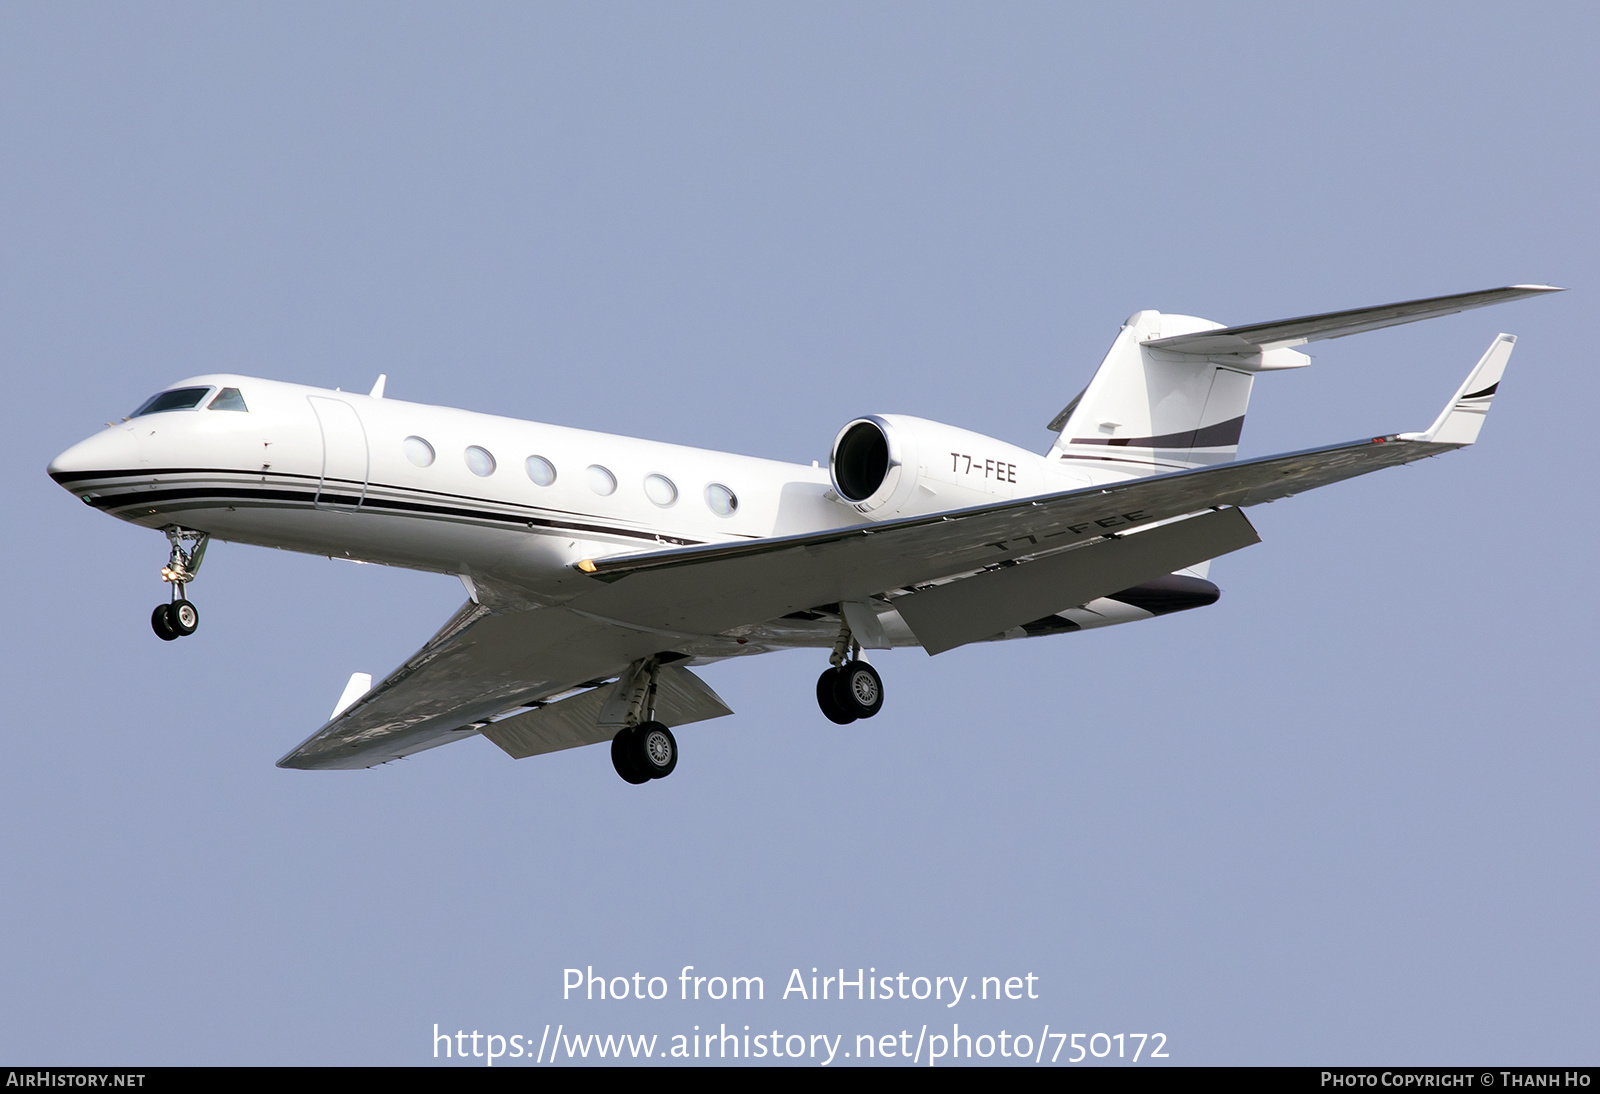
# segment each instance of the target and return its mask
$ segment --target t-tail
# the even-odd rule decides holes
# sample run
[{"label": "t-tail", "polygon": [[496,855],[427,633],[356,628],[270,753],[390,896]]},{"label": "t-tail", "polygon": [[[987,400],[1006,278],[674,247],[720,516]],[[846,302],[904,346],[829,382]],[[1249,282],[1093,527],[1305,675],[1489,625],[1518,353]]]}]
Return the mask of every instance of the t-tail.
[{"label": "t-tail", "polygon": [[[1197,317],[1140,311],[1127,320],[1087,388],[1053,419],[1048,428],[1059,432],[1050,457],[1082,471],[1095,481],[1146,476],[1228,462],[1236,457],[1254,378],[1258,373],[1306,366],[1311,359],[1293,348],[1310,341],[1344,336],[1555,291],[1550,285],[1521,285],[1229,328]],[[1465,431],[1468,418],[1459,416],[1451,431]],[[1479,393],[1463,391],[1468,402]]]}]

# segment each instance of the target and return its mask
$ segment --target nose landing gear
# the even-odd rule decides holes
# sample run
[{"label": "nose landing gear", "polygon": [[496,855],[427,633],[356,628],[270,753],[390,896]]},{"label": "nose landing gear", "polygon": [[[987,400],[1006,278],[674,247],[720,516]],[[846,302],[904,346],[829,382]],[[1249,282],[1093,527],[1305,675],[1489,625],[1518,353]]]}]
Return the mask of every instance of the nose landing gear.
[{"label": "nose landing gear", "polygon": [[172,585],[172,599],[170,603],[158,605],[151,615],[152,630],[164,641],[171,641],[194,633],[198,626],[198,610],[185,596],[185,585],[195,578],[202,562],[210,534],[170,526],[164,530],[171,544],[171,553],[168,564],[161,571],[162,580]]},{"label": "nose landing gear", "polygon": [[874,668],[860,657],[860,645],[854,640],[847,622],[841,617],[841,630],[830,659],[831,667],[823,672],[817,681],[816,694],[819,708],[829,720],[842,725],[873,716],[882,708],[884,695],[881,678]]},{"label": "nose landing gear", "polygon": [[171,641],[194,633],[198,624],[198,612],[192,603],[185,599],[177,599],[169,604],[159,604],[153,612],[151,619],[152,629],[163,641]]}]

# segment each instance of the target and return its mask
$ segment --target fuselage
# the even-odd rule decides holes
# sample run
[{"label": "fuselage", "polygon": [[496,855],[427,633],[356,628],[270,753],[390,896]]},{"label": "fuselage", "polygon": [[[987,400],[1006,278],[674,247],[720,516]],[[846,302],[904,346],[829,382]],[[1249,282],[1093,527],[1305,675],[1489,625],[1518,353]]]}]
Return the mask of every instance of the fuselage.
[{"label": "fuselage", "polygon": [[[175,383],[167,390],[206,389],[197,406],[132,416],[66,451],[50,464],[51,477],[98,509],[149,528],[178,524],[228,540],[440,572],[501,575],[526,581],[584,558],[659,547],[758,537],[852,523],[850,510],[830,500],[827,470],[410,402],[233,375],[206,375]],[[239,391],[243,410],[212,409],[207,405],[228,389]]]},{"label": "fuselage", "polygon": [[[133,415],[63,452],[50,464],[50,476],[85,502],[114,516],[150,528],[182,527],[224,540],[461,576],[476,598],[476,584],[512,587],[534,604],[581,560],[670,547],[803,533],[860,524],[863,514],[840,497],[826,467],[794,464],[368,395],[227,374],[210,374],[179,381]],[[972,452],[922,453],[922,474],[916,495],[898,503],[930,511],[1084,486],[1083,474],[1003,442],[912,419],[900,419],[938,430],[939,447],[977,449],[976,472]],[[1061,631],[1149,617],[1151,612],[1121,602],[1097,602],[1087,610],[1061,614]],[[793,620],[776,625],[761,644],[826,644],[828,629]],[[885,604],[885,628],[894,645],[916,643]]]}]

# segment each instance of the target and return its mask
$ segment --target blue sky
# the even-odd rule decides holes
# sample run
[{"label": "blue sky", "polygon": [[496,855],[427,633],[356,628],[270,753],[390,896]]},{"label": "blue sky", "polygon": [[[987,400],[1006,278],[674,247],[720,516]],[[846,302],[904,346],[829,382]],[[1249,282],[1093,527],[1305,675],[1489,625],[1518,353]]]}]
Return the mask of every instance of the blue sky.
[{"label": "blue sky", "polygon": [[[965,1012],[972,1028],[1166,1033],[1173,1063],[1569,1062],[1595,1053],[1598,900],[1592,447],[1597,83],[1592,6],[1341,5],[1318,13],[1274,5],[382,5],[7,7],[0,15],[0,351],[8,379],[6,759],[0,766],[0,1058],[31,1063],[431,1063],[431,1030],[677,1032],[721,1023],[855,1036],[951,1020],[924,1003],[819,1005],[772,998],[794,968],[1038,977],[1040,997]],[[148,632],[165,544],[76,503],[43,475],[49,458],[178,377],[223,370],[363,391],[381,371],[393,396],[789,460],[824,459],[838,427],[862,412],[920,414],[1044,450],[1044,423],[1085,383],[1125,315],[1145,307],[1238,323],[1518,282],[1567,284],[1569,294],[1314,346],[1315,366],[1257,384],[1243,456],[1425,426],[1499,330],[1521,339],[1478,447],[1253,511],[1264,543],[1217,563],[1214,608],[1104,632],[878,658],[889,701],[872,723],[835,727],[812,704],[819,655],[791,653],[705,671],[737,715],[683,731],[678,772],[641,792],[618,781],[601,748],[514,763],[479,739],[361,774],[280,772],[272,762],[320,724],[351,671],[385,672],[422,643],[463,598],[455,580],[218,544],[195,591],[202,633],[168,646]],[[675,977],[683,965],[766,979],[769,1000],[748,1004],[563,1002],[564,967]]]}]

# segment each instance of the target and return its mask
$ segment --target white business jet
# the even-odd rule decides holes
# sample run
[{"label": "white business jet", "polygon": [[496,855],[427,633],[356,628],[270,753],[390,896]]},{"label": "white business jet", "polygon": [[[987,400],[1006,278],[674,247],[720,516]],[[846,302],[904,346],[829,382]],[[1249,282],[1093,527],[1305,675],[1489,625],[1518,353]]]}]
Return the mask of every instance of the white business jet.
[{"label": "white business jet", "polygon": [[327,723],[278,763],[291,769],[365,768],[480,733],[515,758],[608,741],[617,774],[634,784],[671,774],[679,753],[671,727],[732,713],[691,667],[789,647],[832,649],[815,691],[824,716],[843,724],[879,713],[884,685],[862,651],[916,645],[934,655],[968,643],[1063,633],[1140,620],[1214,603],[1220,592],[1206,577],[1209,560],[1258,542],[1244,508],[1474,443],[1515,341],[1500,334],[1429,429],[1246,461],[1234,460],[1255,375],[1310,363],[1294,346],[1561,290],[1524,285],[1232,328],[1198,318],[1142,310],[1127,320],[1089,385],[1048,424],[1059,436],[1044,456],[947,425],[905,416],[865,415],[843,426],[826,470],[384,398],[383,377],[367,396],[228,374],[192,377],[154,395],[126,419],[60,454],[48,473],[90,506],[167,535],[169,599],[152,614],[153,630],[166,641],[195,633],[199,616],[187,593],[212,538],[458,575],[470,599],[421,650],[374,687],[368,674],[354,674]]}]

